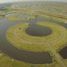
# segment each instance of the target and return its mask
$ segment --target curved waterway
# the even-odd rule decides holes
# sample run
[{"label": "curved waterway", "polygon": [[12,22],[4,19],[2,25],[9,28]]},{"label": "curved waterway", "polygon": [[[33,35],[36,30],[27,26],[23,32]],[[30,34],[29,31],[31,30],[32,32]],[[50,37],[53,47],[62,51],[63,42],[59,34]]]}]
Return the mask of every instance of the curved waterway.
[{"label": "curved waterway", "polygon": [[[52,63],[52,58],[48,52],[33,52],[24,50],[20,50],[10,44],[6,38],[6,32],[9,27],[10,29],[10,27],[20,23],[22,22],[12,22],[8,21],[5,17],[4,19],[0,19],[0,25],[1,23],[0,28],[0,50],[6,54],[10,57],[15,59],[18,60],[30,63],[35,64],[39,64]],[[37,18],[35,19],[34,19],[26,23],[29,23],[30,25],[36,23],[36,22],[41,20],[41,21],[46,19]],[[66,24],[62,24],[62,27],[63,25],[66,29],[67,28]],[[60,23],[60,25],[61,25],[61,24]]]}]

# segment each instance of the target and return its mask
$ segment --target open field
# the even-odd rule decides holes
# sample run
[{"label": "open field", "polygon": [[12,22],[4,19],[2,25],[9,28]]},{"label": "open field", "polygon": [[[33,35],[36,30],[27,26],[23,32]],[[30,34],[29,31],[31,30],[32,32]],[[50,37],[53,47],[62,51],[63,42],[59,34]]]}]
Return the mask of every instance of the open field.
[{"label": "open field", "polygon": [[[67,6],[67,3],[57,2],[59,3],[55,2],[37,2],[33,1],[35,2],[30,2],[16,3],[4,4],[0,6],[0,67],[67,67],[67,54],[66,56],[67,51],[67,50],[63,50],[64,47],[67,47],[67,8],[66,10]],[[65,55],[64,57],[62,54],[65,53],[64,55]]]}]

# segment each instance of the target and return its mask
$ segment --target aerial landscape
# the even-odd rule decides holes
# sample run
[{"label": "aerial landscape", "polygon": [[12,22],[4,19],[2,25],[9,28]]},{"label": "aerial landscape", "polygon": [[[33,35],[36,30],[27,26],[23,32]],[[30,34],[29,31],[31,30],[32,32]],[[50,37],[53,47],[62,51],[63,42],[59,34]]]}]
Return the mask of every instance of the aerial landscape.
[{"label": "aerial landscape", "polygon": [[24,1],[22,2],[18,2],[6,3],[0,4],[0,67],[67,67],[67,2],[63,2],[47,1]]}]

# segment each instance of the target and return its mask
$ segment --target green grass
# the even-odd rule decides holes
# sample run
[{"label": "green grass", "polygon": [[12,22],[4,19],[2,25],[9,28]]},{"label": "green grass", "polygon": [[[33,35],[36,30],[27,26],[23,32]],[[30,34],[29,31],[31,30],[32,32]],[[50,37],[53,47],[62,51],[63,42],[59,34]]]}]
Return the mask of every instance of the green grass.
[{"label": "green grass", "polygon": [[[67,64],[62,61],[63,60],[61,56],[59,55],[58,51],[60,48],[61,47],[65,46],[65,45],[67,41],[66,38],[67,40],[67,30],[63,27],[58,25],[58,24],[47,22],[40,22],[36,24],[43,26],[46,26],[52,29],[52,34],[48,36],[39,37],[33,36],[28,35],[25,31],[25,30],[28,26],[27,22],[26,24],[19,24],[15,26],[10,28],[7,32],[7,38],[10,43],[12,43],[12,45],[19,49],[23,49],[29,51],[37,52],[50,51],[51,54],[57,63],[53,62],[55,64],[51,64],[55,66],[53,67],[65,67],[66,65]],[[21,28],[21,30],[18,29]],[[47,66],[48,67],[49,63]],[[42,64],[41,66],[43,67]]]},{"label": "green grass", "polygon": [[[10,21],[28,21],[34,19],[36,17],[31,13],[24,12],[26,13],[24,13],[19,11],[19,12],[14,11],[12,12],[8,15],[7,16],[6,18]],[[23,15],[22,16],[22,17],[19,16]],[[25,16],[27,17],[24,17]]]},{"label": "green grass", "polygon": [[[57,52],[58,52],[58,50],[64,46],[65,46],[67,45],[63,45],[67,43],[67,30],[60,26],[61,25],[54,24],[55,22],[54,23],[50,23],[51,22],[53,22],[53,20],[56,20],[56,23],[58,21],[62,21],[59,23],[66,23],[67,21],[67,19],[58,18],[59,14],[60,15],[64,16],[64,18],[67,18],[67,14],[66,10],[67,10],[65,7],[65,5],[59,5],[61,4],[57,5],[52,5],[48,4],[50,5],[46,7],[45,5],[43,10],[42,7],[43,9],[43,6],[39,6],[41,7],[41,9],[37,7],[34,11],[32,11],[34,10],[30,11],[30,8],[26,8],[26,11],[25,9],[20,11],[20,9],[18,12],[20,13],[21,11],[21,15],[23,13],[27,14],[25,13],[31,14],[29,13],[33,14],[32,17],[33,18],[34,18],[33,15],[42,16],[50,21],[50,22],[49,23],[48,22],[45,24],[43,23],[37,23],[40,25],[45,26],[45,25],[50,26],[51,26],[52,30],[56,33],[52,33],[54,34],[49,36],[50,37],[46,37],[40,38],[41,37],[35,38],[37,37],[32,37],[26,34],[25,31],[25,30],[28,26],[28,24],[19,24],[14,27],[9,28],[9,30],[7,32],[6,36],[8,40],[11,44],[19,49],[22,49],[30,51],[39,52],[45,51],[49,50],[50,51],[52,56],[53,56],[54,59],[55,57],[55,62],[54,62],[51,64],[33,64],[27,63],[22,61],[22,62],[11,58],[8,56],[0,52],[0,67],[63,67],[67,66],[67,59],[65,59],[65,60],[61,58]],[[10,21],[16,21],[20,20],[24,21],[25,20],[25,21],[31,19],[31,18],[26,19],[19,18],[15,16],[7,16],[9,17],[5,17]],[[15,11],[17,15],[17,11],[10,8],[9,6],[10,10],[11,11],[7,10],[6,12],[9,12]],[[41,42],[45,41],[47,43],[45,44],[49,44],[47,46],[43,44],[39,41],[44,40]],[[35,10],[39,10],[40,12],[40,9],[42,13],[39,13]],[[17,28],[21,27],[22,29],[22,31]],[[0,18],[3,18],[3,16],[0,16]],[[56,36],[56,40],[52,38],[55,38]],[[55,16],[56,14],[56,17],[53,16]],[[47,23],[48,23],[49,24],[47,25]],[[2,25],[1,23],[0,26]],[[51,40],[51,45],[50,43]],[[33,44],[30,43],[32,42]],[[50,16],[51,14],[52,16]],[[49,20],[50,18],[51,20]],[[21,45],[22,44],[24,45]],[[32,45],[34,46],[31,46]]]},{"label": "green grass", "polygon": [[[27,23],[23,24],[19,24],[15,26],[10,28],[7,32],[7,38],[10,43],[13,43],[11,44],[19,49],[22,49],[32,51],[38,52],[39,51],[45,51],[49,50],[49,47],[47,47],[48,44],[52,45],[50,46],[52,47],[56,50],[60,48],[62,45],[63,47],[65,43],[66,45],[67,39],[66,41],[67,37],[67,32],[65,28],[61,26],[60,26],[57,24],[48,22],[44,23],[45,22],[39,22],[41,23],[37,23],[42,26],[47,26],[52,29],[52,34],[48,36],[39,37],[33,36],[28,35],[25,31],[25,30],[28,26],[28,24]],[[18,29],[21,28],[21,30]]]},{"label": "green grass", "polygon": [[21,18],[17,16],[9,16],[6,18],[10,21],[28,21],[32,19],[34,19],[34,17],[33,16],[26,18],[22,18],[21,16]]}]

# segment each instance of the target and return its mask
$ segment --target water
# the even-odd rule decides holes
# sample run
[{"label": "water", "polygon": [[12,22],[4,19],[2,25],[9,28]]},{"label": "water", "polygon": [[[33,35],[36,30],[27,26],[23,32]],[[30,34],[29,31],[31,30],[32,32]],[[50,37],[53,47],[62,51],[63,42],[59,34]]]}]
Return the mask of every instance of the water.
[{"label": "water", "polygon": [[60,55],[64,58],[62,59],[67,59],[67,47],[63,47],[65,48],[61,49],[59,53],[60,53]]},{"label": "water", "polygon": [[[1,19],[0,20],[0,25],[1,23],[0,30],[0,50],[6,54],[10,57],[15,59],[18,60],[31,63],[34,64],[39,64],[52,63],[52,58],[48,52],[33,52],[24,50],[20,50],[10,44],[6,38],[6,32],[8,28],[17,24],[22,23],[20,22],[7,22],[9,21],[5,18]],[[26,23],[29,23],[30,27],[33,23],[34,24],[38,21],[42,21],[42,18],[36,18]],[[65,23],[63,23],[62,26],[64,26],[66,29],[67,27]],[[42,34],[41,32],[39,35]],[[36,28],[37,28],[37,27],[35,24]],[[48,30],[47,33],[49,32],[50,33]],[[45,20],[44,18],[43,21]],[[38,36],[38,31],[37,34]],[[59,24],[58,22],[57,24]],[[60,25],[61,25],[61,24],[60,23]],[[45,27],[45,29],[46,29],[46,28]],[[48,29],[48,28],[47,27],[47,29]],[[45,32],[45,34],[46,34],[46,33]]]},{"label": "water", "polygon": [[14,59],[22,61],[27,62],[34,64],[41,64],[48,63],[52,63],[52,58],[48,52],[33,52],[24,50],[20,50],[13,46],[7,41],[6,36],[6,32],[8,28],[17,24],[19,23],[17,22],[8,22],[8,20],[6,19],[1,19],[0,22],[1,20],[0,24],[1,22],[0,31],[1,31],[0,34],[0,50],[12,58],[14,58]]},{"label": "water", "polygon": [[51,34],[52,32],[52,30],[48,27],[44,26],[46,27],[35,24],[30,25],[26,30],[26,33],[32,36],[40,36],[38,37],[42,36],[46,36]]}]

